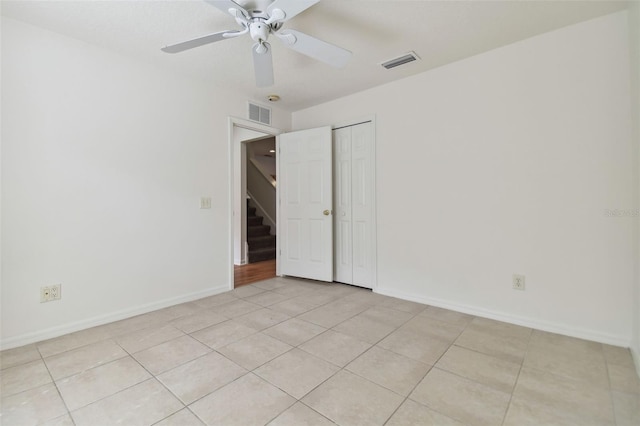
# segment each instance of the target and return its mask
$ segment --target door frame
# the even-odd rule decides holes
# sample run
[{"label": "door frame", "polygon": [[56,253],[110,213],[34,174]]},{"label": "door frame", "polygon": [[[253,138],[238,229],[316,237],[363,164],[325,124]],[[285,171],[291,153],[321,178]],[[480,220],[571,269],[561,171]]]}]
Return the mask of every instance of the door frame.
[{"label": "door frame", "polygon": [[[228,119],[228,133],[229,171],[228,175],[229,183],[228,203],[229,207],[228,214],[229,219],[228,227],[229,231],[228,238],[228,260],[229,270],[228,286],[231,291],[234,287],[234,271],[235,255],[234,251],[235,243],[235,207],[237,202],[242,207],[241,192],[243,187],[237,178],[242,172],[242,168],[241,164],[238,160],[242,161],[242,155],[240,155],[244,142],[251,139],[235,141],[236,129],[239,128],[262,133],[266,135],[261,137],[276,136],[276,161],[278,161],[278,140],[277,136],[284,132],[280,129],[268,126],[238,117],[230,116]],[[242,215],[241,210],[238,214]]]}]

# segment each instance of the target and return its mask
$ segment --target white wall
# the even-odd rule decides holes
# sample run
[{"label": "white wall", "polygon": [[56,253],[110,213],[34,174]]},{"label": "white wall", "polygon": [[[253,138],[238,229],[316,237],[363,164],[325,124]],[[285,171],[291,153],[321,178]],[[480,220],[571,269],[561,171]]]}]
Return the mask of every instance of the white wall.
[{"label": "white wall", "polygon": [[[605,217],[605,209],[632,209],[635,205],[633,173],[637,160],[630,136],[629,59],[626,12],[622,12],[532,38],[406,79],[292,114],[294,129],[303,129],[376,114],[377,182],[378,292],[563,333],[628,346],[632,335],[636,219],[628,217]],[[512,273],[526,275],[526,292],[511,289]]]},{"label": "white wall", "polygon": [[[2,334],[1,347],[7,348],[228,289],[232,261],[229,251],[229,115],[246,116],[246,99],[212,89],[127,57],[9,19],[2,18]],[[39,286],[62,283],[62,301],[39,304]],[[290,126],[290,115],[274,110],[274,125],[285,128]],[[199,210],[199,197],[212,196],[212,210]]]}]

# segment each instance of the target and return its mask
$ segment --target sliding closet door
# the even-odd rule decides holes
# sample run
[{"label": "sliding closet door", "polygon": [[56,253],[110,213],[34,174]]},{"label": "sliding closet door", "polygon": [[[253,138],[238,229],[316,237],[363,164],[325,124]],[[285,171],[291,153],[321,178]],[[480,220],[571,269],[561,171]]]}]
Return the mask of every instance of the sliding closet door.
[{"label": "sliding closet door", "polygon": [[334,130],[334,170],[335,244],[334,279],[336,281],[369,288],[373,286],[375,266],[375,239],[374,166],[373,127],[372,122],[367,122]]}]

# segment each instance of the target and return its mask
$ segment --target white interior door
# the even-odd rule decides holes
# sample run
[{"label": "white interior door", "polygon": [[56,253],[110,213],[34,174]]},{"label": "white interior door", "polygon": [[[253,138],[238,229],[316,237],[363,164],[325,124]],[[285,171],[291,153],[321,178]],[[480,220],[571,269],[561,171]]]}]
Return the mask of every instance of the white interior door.
[{"label": "white interior door", "polygon": [[333,228],[332,205],[332,138],[330,126],[283,134],[279,135],[279,169],[278,173],[279,205],[279,229],[280,274],[331,282],[333,278]]},{"label": "white interior door", "polygon": [[333,134],[334,148],[334,171],[335,175],[334,188],[335,244],[336,250],[335,254],[334,277],[336,281],[349,284],[353,283],[352,217],[351,170],[352,163],[351,148],[351,126],[334,130]]}]

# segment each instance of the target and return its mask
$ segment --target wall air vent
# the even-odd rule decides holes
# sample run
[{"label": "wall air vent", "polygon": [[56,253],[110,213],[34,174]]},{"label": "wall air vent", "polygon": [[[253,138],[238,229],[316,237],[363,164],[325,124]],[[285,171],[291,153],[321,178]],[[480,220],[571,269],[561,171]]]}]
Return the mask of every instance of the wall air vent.
[{"label": "wall air vent", "polygon": [[250,120],[258,122],[267,125],[271,125],[271,109],[267,107],[262,106],[254,102],[250,101],[248,103],[248,116]]},{"label": "wall air vent", "polygon": [[420,59],[415,52],[409,52],[409,53],[382,63],[381,65],[386,69],[390,69],[412,62]]}]

